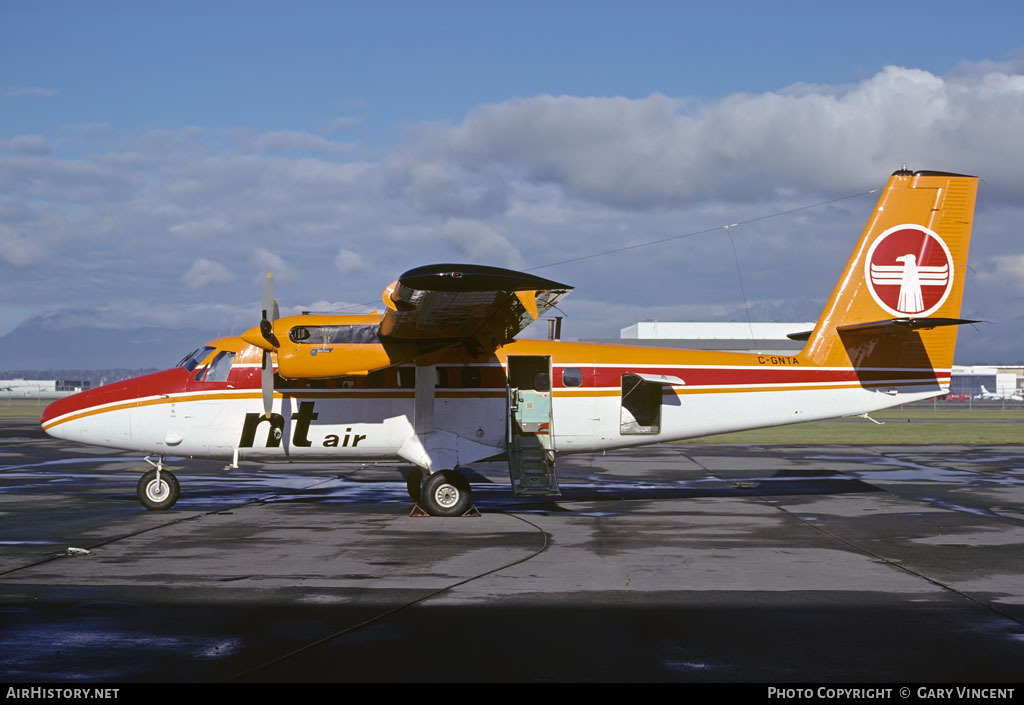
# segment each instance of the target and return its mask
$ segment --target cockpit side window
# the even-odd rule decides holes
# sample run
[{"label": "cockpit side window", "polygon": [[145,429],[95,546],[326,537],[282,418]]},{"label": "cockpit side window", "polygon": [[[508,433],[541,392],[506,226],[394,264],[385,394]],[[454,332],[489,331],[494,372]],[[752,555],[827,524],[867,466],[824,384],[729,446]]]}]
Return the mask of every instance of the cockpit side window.
[{"label": "cockpit side window", "polygon": [[194,370],[214,348],[209,346],[205,346],[191,352],[182,359],[175,367],[184,367],[186,371],[190,372]]},{"label": "cockpit side window", "polygon": [[214,357],[209,366],[205,379],[206,382],[226,382],[234,360],[235,352],[222,351]]},{"label": "cockpit side window", "polygon": [[292,328],[289,333],[289,338],[296,343],[325,345],[330,344],[370,344],[379,342],[378,333],[379,325],[340,325],[318,326],[300,326]]}]

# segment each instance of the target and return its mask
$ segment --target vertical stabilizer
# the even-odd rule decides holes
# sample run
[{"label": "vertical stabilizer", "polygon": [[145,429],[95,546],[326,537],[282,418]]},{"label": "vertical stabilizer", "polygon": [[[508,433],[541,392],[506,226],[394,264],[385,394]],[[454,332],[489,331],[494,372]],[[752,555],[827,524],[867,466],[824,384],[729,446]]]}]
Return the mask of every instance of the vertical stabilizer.
[{"label": "vertical stabilizer", "polygon": [[929,376],[944,386],[948,385],[960,313],[968,249],[977,188],[977,177],[940,172],[899,170],[892,175],[800,358],[812,365],[858,369],[863,380],[882,370],[933,371]]}]

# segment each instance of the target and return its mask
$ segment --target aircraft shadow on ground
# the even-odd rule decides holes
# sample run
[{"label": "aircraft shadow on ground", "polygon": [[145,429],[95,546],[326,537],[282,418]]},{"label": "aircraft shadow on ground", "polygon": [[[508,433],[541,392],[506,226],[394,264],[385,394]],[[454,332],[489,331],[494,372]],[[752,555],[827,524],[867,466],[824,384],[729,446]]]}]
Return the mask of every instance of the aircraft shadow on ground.
[{"label": "aircraft shadow on ground", "polygon": [[[709,478],[705,480],[657,483],[648,481],[630,482],[619,479],[593,480],[567,478],[562,481],[560,497],[514,497],[508,484],[467,472],[473,488],[473,501],[479,510],[534,510],[567,511],[562,505],[566,503],[670,500],[727,497],[763,497],[805,495],[832,495],[884,491],[861,480],[826,471],[795,471],[778,471],[767,477],[730,480]],[[273,488],[269,485],[244,485],[228,490],[218,483],[207,487],[192,480],[187,496],[184,492],[178,506],[197,509],[207,504],[239,503],[262,500],[269,503],[328,503],[333,504],[410,502],[404,483],[375,478],[371,480],[350,480],[307,488]]]},{"label": "aircraft shadow on ground", "polygon": [[556,498],[511,497],[508,493],[490,492],[486,489],[476,489],[473,499],[481,510],[498,502],[506,508],[510,505],[565,511],[560,504],[575,502],[600,502],[665,500],[734,497],[762,497],[804,495],[831,495],[882,491],[881,489],[860,480],[826,472],[812,476],[802,475],[790,476],[784,471],[769,477],[753,479],[658,484],[643,482],[632,485],[620,482],[578,484],[568,481],[561,486],[561,496]]}]

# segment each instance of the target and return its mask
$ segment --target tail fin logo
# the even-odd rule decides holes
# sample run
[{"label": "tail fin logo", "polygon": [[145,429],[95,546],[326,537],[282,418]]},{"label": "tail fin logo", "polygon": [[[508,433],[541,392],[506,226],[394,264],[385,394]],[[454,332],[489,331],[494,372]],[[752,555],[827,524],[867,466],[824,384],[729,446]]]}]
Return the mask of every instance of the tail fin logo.
[{"label": "tail fin logo", "polygon": [[893,316],[927,317],[939,309],[952,291],[954,269],[952,257],[946,243],[933,231],[917,224],[902,224],[889,229],[882,233],[869,248],[865,264],[865,276],[871,296],[880,307]]}]

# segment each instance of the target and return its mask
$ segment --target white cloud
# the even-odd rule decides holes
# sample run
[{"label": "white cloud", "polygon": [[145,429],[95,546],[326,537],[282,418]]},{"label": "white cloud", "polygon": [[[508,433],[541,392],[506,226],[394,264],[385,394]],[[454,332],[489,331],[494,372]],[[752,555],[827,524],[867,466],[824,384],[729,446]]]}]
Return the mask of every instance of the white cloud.
[{"label": "white cloud", "polygon": [[363,118],[362,116],[341,116],[332,121],[329,127],[329,131],[332,132],[344,131],[362,122]]},{"label": "white cloud", "polygon": [[271,273],[275,279],[286,281],[293,277],[293,272],[281,256],[264,248],[257,248],[253,253],[253,259],[261,270],[261,280],[267,273]]},{"label": "white cloud", "polygon": [[521,267],[523,263],[522,258],[517,250],[507,239],[494,229],[480,222],[466,219],[450,219],[442,226],[441,231],[445,239],[456,246],[460,251],[478,263],[497,263],[503,266],[513,268]]},{"label": "white cloud", "polygon": [[261,134],[254,140],[253,145],[257,152],[267,153],[302,152],[318,154],[326,154],[346,152],[350,150],[351,146],[344,143],[330,141],[317,135],[296,131],[277,131]]},{"label": "white cloud", "polygon": [[123,170],[90,158],[72,159],[59,159],[38,150],[38,143],[32,151],[23,150],[9,156],[0,156],[0,191],[9,197],[23,198],[30,201],[66,204],[77,203],[87,208],[99,203],[130,198],[137,187]]},{"label": "white cloud", "polygon": [[67,134],[85,138],[105,137],[111,135],[114,131],[113,125],[107,123],[78,123],[64,125],[59,128],[61,132]]},{"label": "white cloud", "polygon": [[40,241],[28,237],[24,232],[20,232],[10,227],[0,225],[0,257],[15,267],[25,267],[43,262],[48,250]]},{"label": "white cloud", "polygon": [[[1019,224],[1024,214],[1024,172],[1017,163],[1024,152],[1024,76],[1013,66],[974,64],[944,76],[893,66],[848,86],[795,85],[763,94],[734,94],[706,101],[655,94],[641,99],[538,96],[480,106],[455,123],[412,126],[396,145],[358,149],[306,132],[191,127],[138,132],[119,125],[71,126],[54,135],[0,135],[0,299],[53,309],[72,302],[97,309],[103,301],[127,298],[171,316],[171,308],[224,320],[212,305],[253,312],[258,306],[259,286],[222,286],[269,270],[292,281],[278,293],[283,303],[338,297],[378,306],[381,288],[404,270],[431,262],[464,260],[525,269],[720,226],[881,186],[900,164],[984,175],[972,248],[977,287],[968,282],[965,316],[992,320],[994,308],[1010,319],[1024,315]],[[570,314],[565,334],[609,337],[638,318],[729,318],[741,309],[732,250],[720,231],[538,271],[579,288],[563,305]],[[754,312],[803,311],[787,302],[827,296],[874,203],[869,196],[733,229],[748,295]]]},{"label": "white cloud", "polygon": [[991,257],[982,265],[982,269],[977,274],[977,280],[987,286],[1002,290],[1015,291],[1024,291],[1024,252],[1012,254],[998,255]]},{"label": "white cloud", "polygon": [[[484,218],[499,215],[508,208],[508,184],[499,175],[466,167],[455,160],[424,152],[419,144],[407,144],[395,151],[385,163],[386,187],[398,197],[410,203],[420,212],[448,217],[463,217]],[[430,144],[435,137],[424,137]]]},{"label": "white cloud", "polygon": [[349,275],[365,271],[367,267],[362,257],[357,253],[347,249],[342,248],[335,257],[334,262],[336,268],[338,272],[344,275]]},{"label": "white cloud", "polygon": [[194,220],[176,224],[169,227],[168,230],[172,235],[190,238],[205,238],[222,234],[231,231],[231,225],[224,217],[214,217],[201,220]]},{"label": "white cloud", "polygon": [[56,90],[38,87],[18,87],[9,90],[4,93],[5,98],[50,98],[58,95]]},{"label": "white cloud", "polygon": [[21,135],[8,139],[0,139],[0,152],[8,152],[26,154],[46,155],[50,153],[50,148],[45,137],[38,135]]},{"label": "white cloud", "polygon": [[212,330],[237,331],[242,324],[248,325],[258,313],[248,308],[218,304],[201,304],[157,303],[128,299],[107,303],[92,307],[68,307],[46,311],[33,317],[39,323],[50,328],[81,326],[85,320],[93,327],[123,329],[137,327],[157,326],[166,328],[193,327]]},{"label": "white cloud", "polygon": [[354,315],[367,313],[373,310],[380,311],[383,305],[379,296],[377,302],[354,303],[343,301],[330,301],[323,299],[318,299],[307,305],[291,305],[281,309],[281,315],[297,315],[307,312],[329,314],[350,314]]},{"label": "white cloud", "polygon": [[502,175],[506,183],[518,179],[559,185],[571,196],[626,208],[681,204],[708,198],[771,198],[787,188],[836,194],[860,189],[901,166],[977,173],[1005,182],[1004,190],[1019,189],[1024,183],[1016,156],[1024,152],[1024,130],[1019,129],[1019,116],[1024,113],[1024,76],[995,71],[966,79],[938,76],[924,71],[891,66],[853,86],[816,88],[808,86],[760,94],[737,94],[702,103],[655,94],[643,99],[539,96],[483,106],[473,110],[459,126],[422,139],[443,140],[444,150],[436,150],[433,163],[417,163],[409,172],[415,186],[416,172],[449,176],[461,168],[474,174]]},{"label": "white cloud", "polygon": [[200,289],[212,285],[230,284],[234,278],[230,271],[222,264],[203,258],[197,258],[187,272],[182,276],[182,280],[192,289]]}]

